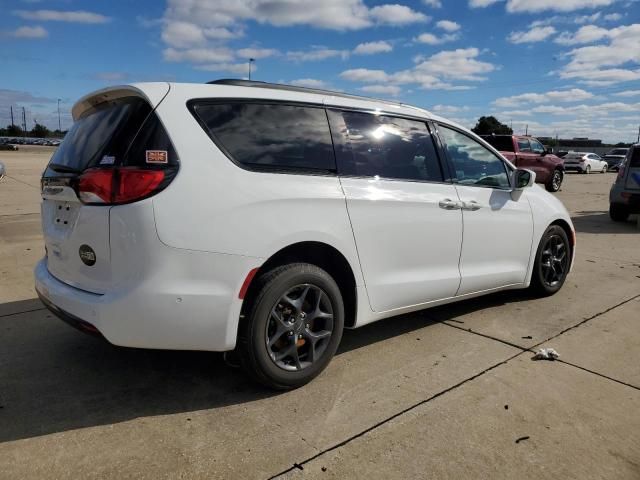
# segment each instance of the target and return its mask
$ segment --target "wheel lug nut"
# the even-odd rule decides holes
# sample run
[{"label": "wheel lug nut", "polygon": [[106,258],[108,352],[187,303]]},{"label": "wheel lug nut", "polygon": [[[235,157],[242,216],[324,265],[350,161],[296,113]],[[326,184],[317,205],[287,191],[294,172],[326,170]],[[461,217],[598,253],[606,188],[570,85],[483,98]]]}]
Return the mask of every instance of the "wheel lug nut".
[{"label": "wheel lug nut", "polygon": [[288,333],[288,336],[292,336],[293,334],[292,330],[291,332],[290,330]]},{"label": "wheel lug nut", "polygon": [[310,325],[308,324],[306,324],[306,328],[309,329],[310,327]]}]

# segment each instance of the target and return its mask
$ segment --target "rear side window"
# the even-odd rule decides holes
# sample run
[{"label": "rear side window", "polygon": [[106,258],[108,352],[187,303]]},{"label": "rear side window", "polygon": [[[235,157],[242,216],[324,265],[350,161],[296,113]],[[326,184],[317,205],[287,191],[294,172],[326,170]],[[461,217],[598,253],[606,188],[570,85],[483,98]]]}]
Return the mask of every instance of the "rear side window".
[{"label": "rear side window", "polygon": [[498,150],[501,151],[513,152],[514,150],[513,140],[511,136],[501,136],[487,135],[482,137],[484,140]]},{"label": "rear side window", "polygon": [[640,167],[640,148],[633,148],[632,152],[630,156],[630,161],[629,166],[632,167]]},{"label": "rear side window", "polygon": [[391,179],[426,181],[443,181],[443,177],[433,140],[424,122],[369,113],[329,111],[329,115],[339,158],[339,173],[343,175],[364,176],[378,176]]},{"label": "rear side window", "polygon": [[295,170],[326,172],[335,172],[335,161],[329,128],[324,109],[312,107],[272,104],[240,103],[197,103],[192,105],[192,109],[203,124],[212,138],[234,161],[247,167],[260,169]]}]

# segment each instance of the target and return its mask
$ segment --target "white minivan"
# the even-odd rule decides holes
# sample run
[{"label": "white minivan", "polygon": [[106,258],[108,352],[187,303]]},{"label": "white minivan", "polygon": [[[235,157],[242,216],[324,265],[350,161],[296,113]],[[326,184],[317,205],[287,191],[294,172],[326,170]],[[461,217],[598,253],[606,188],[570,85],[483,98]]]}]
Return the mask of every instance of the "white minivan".
[{"label": "white minivan", "polygon": [[42,221],[47,253],[35,269],[36,290],[45,305],[64,321],[119,346],[232,352],[256,380],[278,389],[294,388],[308,382],[325,368],[338,347],[344,328],[354,328],[388,317],[505,289],[530,288],[545,296],[560,290],[570,269],[575,249],[575,234],[569,215],[559,200],[534,184],[534,172],[517,169],[471,131],[416,107],[333,92],[239,80],[224,80],[205,84],[146,83],[104,89],[80,99],[73,108],[75,123],[53,156],[42,177]]}]

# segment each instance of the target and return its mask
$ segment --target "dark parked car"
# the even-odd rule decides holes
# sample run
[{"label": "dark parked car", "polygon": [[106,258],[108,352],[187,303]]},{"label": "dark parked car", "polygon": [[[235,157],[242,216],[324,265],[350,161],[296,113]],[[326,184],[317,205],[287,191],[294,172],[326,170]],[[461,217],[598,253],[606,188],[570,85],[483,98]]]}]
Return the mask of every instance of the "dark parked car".
[{"label": "dark parked car", "polygon": [[634,144],[629,150],[625,159],[619,168],[617,177],[610,191],[610,216],[612,220],[621,222],[626,221],[630,214],[640,213],[640,144]]},{"label": "dark parked car", "polygon": [[564,164],[563,160],[552,153],[543,146],[536,138],[527,136],[505,135],[484,135],[481,137],[495,148],[518,168],[528,169],[536,172],[536,182],[544,184],[547,190],[554,193],[560,189],[564,176]]},{"label": "dark parked car", "polygon": [[604,155],[604,159],[608,165],[608,170],[612,170],[617,171],[624,160],[630,148],[616,148],[611,150]]}]

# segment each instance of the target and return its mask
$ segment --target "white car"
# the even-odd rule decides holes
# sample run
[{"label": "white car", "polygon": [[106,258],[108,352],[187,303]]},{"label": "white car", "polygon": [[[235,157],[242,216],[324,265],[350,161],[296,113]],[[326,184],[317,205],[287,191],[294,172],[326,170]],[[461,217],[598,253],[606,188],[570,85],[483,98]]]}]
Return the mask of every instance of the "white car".
[{"label": "white car", "polygon": [[608,168],[608,163],[595,153],[583,152],[576,152],[570,151],[563,157],[564,161],[564,167],[566,171],[574,170],[586,174],[593,172],[607,173]]},{"label": "white car", "polygon": [[530,288],[544,296],[559,291],[570,269],[575,249],[575,233],[569,215],[559,200],[534,184],[534,172],[518,170],[482,139],[459,125],[415,107],[326,91],[244,81],[220,81],[213,84],[148,83],[104,89],[80,99],[73,108],[75,123],[53,156],[42,178],[42,221],[47,254],[35,268],[36,289],[44,304],[65,321],[87,332],[101,335],[115,345],[146,348],[233,351],[252,377],[273,388],[286,389],[303,385],[322,371],[336,352],[344,328],[355,328],[388,317],[506,289]]}]

